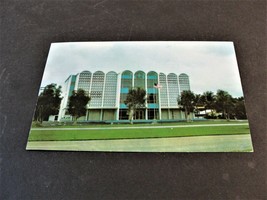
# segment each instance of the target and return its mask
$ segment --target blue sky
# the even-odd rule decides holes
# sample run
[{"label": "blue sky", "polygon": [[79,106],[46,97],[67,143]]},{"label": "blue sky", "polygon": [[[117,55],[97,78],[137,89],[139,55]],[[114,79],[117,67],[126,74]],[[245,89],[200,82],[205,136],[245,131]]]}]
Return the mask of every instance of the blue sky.
[{"label": "blue sky", "polygon": [[44,86],[51,83],[55,83],[62,85],[69,75],[78,73],[84,70],[88,70],[92,72],[100,70],[106,72],[110,71],[121,72],[127,69],[133,71],[142,70],[146,72],[153,70],[153,71],[166,73],[177,73],[175,74],[185,73],[189,75],[190,79],[191,90],[196,93],[202,93],[206,91],[212,91],[216,93],[217,89],[222,89],[228,91],[233,97],[243,96],[238,68],[233,43],[231,42],[70,42],[68,43],[52,43],[50,49],[41,86]]}]

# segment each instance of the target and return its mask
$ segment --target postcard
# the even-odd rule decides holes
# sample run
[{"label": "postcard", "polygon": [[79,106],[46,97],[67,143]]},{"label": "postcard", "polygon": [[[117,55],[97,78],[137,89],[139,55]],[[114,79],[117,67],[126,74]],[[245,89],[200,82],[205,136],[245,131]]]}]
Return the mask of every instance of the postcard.
[{"label": "postcard", "polygon": [[26,149],[31,150],[82,151],[125,152],[253,152],[253,148],[248,121],[245,108],[245,101],[242,89],[235,51],[233,42],[225,41],[216,42],[210,41],[184,42],[172,41],[154,41],[149,42],[72,42],[52,43],[50,49],[41,84]]}]

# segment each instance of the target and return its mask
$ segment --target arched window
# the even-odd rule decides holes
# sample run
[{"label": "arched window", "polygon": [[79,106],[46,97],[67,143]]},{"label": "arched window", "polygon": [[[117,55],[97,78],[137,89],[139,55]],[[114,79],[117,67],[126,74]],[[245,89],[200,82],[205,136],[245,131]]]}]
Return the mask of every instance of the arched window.
[{"label": "arched window", "polygon": [[182,92],[186,90],[190,90],[189,76],[187,74],[183,73],[179,75],[179,82],[180,88],[180,92]]},{"label": "arched window", "polygon": [[[132,87],[133,81],[133,73],[131,71],[127,70],[123,72],[122,73],[121,77],[121,81],[120,102],[122,104],[124,104],[124,102],[126,99],[127,93],[128,95],[129,89],[133,88]],[[120,105],[123,106],[124,108],[124,105]]]},{"label": "arched window", "polygon": [[102,105],[103,91],[104,83],[104,79],[105,75],[104,72],[100,71],[96,71],[93,75],[91,91],[90,93],[91,97],[90,106],[93,107],[101,107]]},{"label": "arched window", "polygon": [[116,102],[117,84],[117,73],[113,72],[115,71],[111,71],[106,74],[105,86],[104,93],[104,99],[103,106],[106,107],[114,107],[116,106]]},{"label": "arched window", "polygon": [[153,104],[158,103],[158,89],[155,87],[158,83],[159,85],[158,80],[158,74],[156,72],[152,71],[151,71],[147,73],[147,103],[151,103]]},{"label": "arched window", "polygon": [[145,72],[141,71],[137,71],[136,73],[135,71],[134,78],[134,88],[138,88],[139,87],[143,89],[145,89]]},{"label": "arched window", "polygon": [[173,107],[177,107],[178,105],[177,99],[179,95],[178,80],[177,75],[173,73],[169,73],[171,74],[168,74],[167,79],[168,84],[169,100],[169,104],[170,104],[169,106]]},{"label": "arched window", "polygon": [[160,99],[161,107],[168,107],[168,97],[167,82],[167,78],[165,74],[164,73],[160,73],[159,76],[159,84],[161,85],[160,92]]},{"label": "arched window", "polygon": [[121,76],[121,88],[132,88],[133,73],[131,71],[127,70],[128,71],[124,71]]},{"label": "arched window", "polygon": [[83,89],[88,95],[90,88],[91,80],[91,76],[92,76],[91,72],[88,71],[84,71],[79,74],[78,89]]}]

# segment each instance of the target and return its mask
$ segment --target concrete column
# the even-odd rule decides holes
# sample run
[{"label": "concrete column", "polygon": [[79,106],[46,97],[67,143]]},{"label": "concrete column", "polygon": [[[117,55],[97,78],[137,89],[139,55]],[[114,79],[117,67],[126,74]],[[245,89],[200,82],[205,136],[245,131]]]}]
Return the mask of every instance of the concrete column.
[{"label": "concrete column", "polygon": [[80,75],[80,73],[76,75],[78,76],[76,77],[74,90],[77,91],[79,89],[78,86]]},{"label": "concrete column", "polygon": [[[91,73],[90,85],[89,90],[88,92],[90,97],[91,97],[91,91],[93,80],[92,82],[93,78],[93,73]],[[88,106],[89,108],[90,106],[90,100]]]},{"label": "concrete column", "polygon": [[89,95],[90,95],[92,86],[93,74],[92,72],[91,74],[90,85],[89,89],[88,93],[89,91]]},{"label": "concrete column", "polygon": [[[160,92],[160,88],[157,88],[158,92],[158,104],[159,116],[159,120],[161,120],[161,105]],[[159,76],[159,72],[158,75],[158,84],[160,84]]]},{"label": "concrete column", "polygon": [[65,117],[65,111],[68,105],[67,106],[69,97],[71,82],[73,75],[70,75],[68,79],[65,81],[63,89],[63,100],[62,98],[61,103],[58,116],[58,121],[62,120],[60,119],[64,117]]},{"label": "concrete column", "polygon": [[167,100],[168,114],[168,119],[171,119],[170,107],[169,98],[169,92],[168,79],[168,75],[166,75],[166,80],[167,94]]},{"label": "concrete column", "polygon": [[89,119],[89,109],[87,109],[86,112],[86,116],[85,120],[88,121]]},{"label": "concrete column", "polygon": [[100,117],[100,121],[104,120],[103,119],[103,109],[101,109]]},{"label": "concrete column", "polygon": [[120,102],[120,98],[121,82],[121,73],[118,73],[117,76],[117,84],[116,99],[116,109],[117,107],[116,111],[117,109],[116,114],[116,120],[119,120],[119,116]]},{"label": "concrete column", "polygon": [[[145,119],[148,120],[148,105],[147,100],[146,98],[145,108],[146,106],[145,113]],[[148,97],[147,90],[148,92],[147,85],[147,73],[145,73],[145,85],[146,95],[147,99]]]},{"label": "concrete column", "polygon": [[102,93],[102,98],[101,107],[103,108],[104,99],[105,93],[105,89],[106,77],[106,73],[104,73],[104,79]]}]

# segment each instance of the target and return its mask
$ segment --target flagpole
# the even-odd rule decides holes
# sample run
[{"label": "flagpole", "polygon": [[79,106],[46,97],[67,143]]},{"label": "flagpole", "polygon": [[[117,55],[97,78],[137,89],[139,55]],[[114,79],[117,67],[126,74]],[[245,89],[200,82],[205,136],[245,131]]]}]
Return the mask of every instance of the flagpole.
[{"label": "flagpole", "polygon": [[[161,87],[158,83],[154,83],[154,93],[153,97],[154,101],[154,121],[156,121],[156,109],[157,99],[156,92],[159,91],[160,86]],[[159,106],[158,108],[158,115],[159,113]],[[159,90],[156,90],[157,89]]]},{"label": "flagpole", "polygon": [[156,89],[154,86],[154,91],[155,89],[154,94],[154,120],[156,120]]}]

